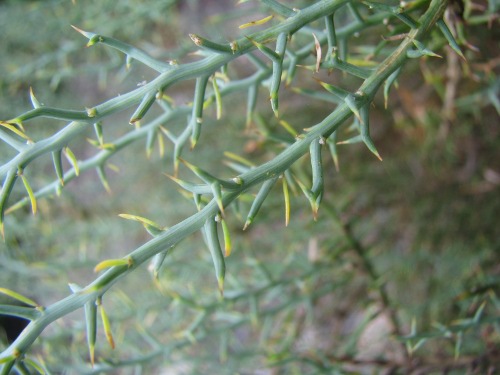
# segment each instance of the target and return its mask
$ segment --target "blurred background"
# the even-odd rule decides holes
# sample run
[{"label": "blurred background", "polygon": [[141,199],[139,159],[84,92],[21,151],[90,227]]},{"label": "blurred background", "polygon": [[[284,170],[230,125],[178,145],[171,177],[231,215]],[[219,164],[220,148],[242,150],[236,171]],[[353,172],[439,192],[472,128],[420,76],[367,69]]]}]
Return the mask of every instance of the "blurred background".
[{"label": "blurred background", "polygon": [[[500,107],[498,3],[465,1],[466,14],[447,13],[459,26],[466,63],[434,35],[430,45],[442,57],[409,60],[399,78],[397,89],[392,89],[387,110],[381,93],[371,109],[372,135],[384,162],[378,161],[362,144],[338,146],[340,171],[324,151],[325,194],[318,220],[313,221],[308,202],[299,194],[293,195],[291,223],[286,228],[281,187],[276,186],[253,225],[243,233],[242,229],[254,190],[240,200],[240,210],[231,211],[228,221],[233,237],[233,254],[228,258],[225,300],[219,299],[210,256],[199,233],[180,243],[168,257],[157,282],[144,267],[120,282],[104,299],[118,347],[111,351],[100,331],[96,358],[117,373],[207,373],[234,374],[369,373],[375,369],[398,368],[409,349],[429,369],[448,367],[453,371],[488,371],[499,353],[500,267]],[[0,1],[0,119],[9,119],[31,108],[29,89],[46,105],[81,110],[128,91],[155,75],[136,63],[127,71],[123,55],[103,46],[84,48],[86,40],[69,25],[112,37],[144,49],[158,59],[186,61],[195,49],[187,33],[199,33],[217,41],[231,40],[247,14],[261,15],[254,1],[237,6],[235,1],[176,1],[104,0],[97,2],[60,0],[32,1]],[[149,159],[140,140],[109,160],[116,168],[108,171],[111,193],[106,192],[94,171],[86,172],[64,188],[60,196],[39,201],[39,213],[34,218],[27,207],[6,216],[6,240],[0,244],[0,285],[27,295],[45,306],[69,294],[68,282],[85,285],[94,279],[93,267],[103,259],[122,257],[151,238],[140,225],[117,217],[120,212],[143,216],[170,227],[195,212],[195,207],[164,174],[172,174],[171,144],[166,143],[164,157],[155,150]],[[246,93],[225,97],[223,120],[209,120],[197,148],[184,156],[217,175],[229,177],[224,152],[236,153],[257,164],[269,159],[283,148],[267,135],[287,137],[269,107],[266,89],[261,89],[258,110],[251,128],[245,127]],[[33,348],[33,354],[63,373],[93,373],[88,363],[83,312],[78,311],[49,327]],[[332,104],[304,97],[292,90],[293,86],[318,88],[309,71],[299,69],[295,83],[280,90],[280,114],[297,130],[313,126],[332,111]],[[36,161],[26,172],[33,187],[41,187],[55,180],[51,159]],[[128,132],[130,113],[123,113],[104,120],[105,138],[111,140]],[[39,119],[24,124],[33,140],[53,133],[64,124]],[[367,30],[354,41],[349,52],[361,56],[380,41],[380,35]],[[168,92],[175,104],[184,105],[192,100],[193,81]],[[84,139],[70,146],[79,160],[95,154],[97,149]],[[244,60],[231,66],[233,76],[243,77],[250,71]],[[309,160],[303,157],[294,168],[296,174],[309,175]],[[336,75],[331,76],[346,88],[356,87],[359,81]],[[9,206],[26,194],[18,183],[9,201]],[[11,149],[1,144],[0,160],[3,164],[12,157]],[[394,315],[400,336],[414,334],[412,341],[394,337]],[[338,134],[339,140],[350,138],[347,126]],[[1,349],[8,339],[0,328]],[[482,318],[470,323],[480,310]]]}]

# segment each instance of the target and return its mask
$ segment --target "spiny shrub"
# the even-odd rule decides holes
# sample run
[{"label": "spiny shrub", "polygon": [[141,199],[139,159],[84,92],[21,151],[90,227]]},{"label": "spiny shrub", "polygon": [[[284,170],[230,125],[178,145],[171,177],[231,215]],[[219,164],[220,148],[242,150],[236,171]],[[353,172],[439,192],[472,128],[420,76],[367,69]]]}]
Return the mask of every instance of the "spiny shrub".
[{"label": "spiny shrub", "polygon": [[[113,158],[139,159],[134,143],[145,142],[147,157],[158,147],[162,160],[172,160],[167,175],[194,204],[195,212],[170,228],[134,211],[119,215],[140,225],[153,237],[124,256],[112,256],[121,251],[102,244],[101,259],[92,267],[98,275],[85,286],[70,281],[70,294],[48,305],[6,286],[0,292],[24,305],[0,304],[0,313],[30,320],[21,335],[0,353],[1,373],[52,373],[57,372],[100,373],[126,368],[131,371],[178,364],[177,372],[230,373],[274,367],[293,373],[342,373],[386,368],[406,372],[469,366],[472,360],[447,360],[460,355],[466,331],[499,322],[490,303],[476,304],[471,316],[453,325],[442,325],[426,333],[418,333],[416,322],[402,321],[396,304],[353,227],[353,221],[345,219],[341,202],[327,196],[326,185],[333,165],[339,169],[338,145],[362,143],[374,157],[372,163],[383,159],[370,133],[371,112],[381,92],[386,109],[391,107],[390,92],[410,59],[436,59],[445,44],[466,64],[465,39],[455,37],[462,28],[463,10],[450,10],[448,0],[420,0],[396,5],[368,0],[320,0],[291,6],[274,0],[260,0],[247,10],[246,21],[230,32],[235,37],[221,42],[221,37],[191,33],[192,48],[174,59],[166,58],[168,50],[159,57],[110,36],[72,27],[87,40],[87,47],[117,50],[140,84],[97,105],[71,110],[42,104],[30,89],[32,109],[0,123],[0,135],[5,151],[1,166],[0,229],[5,241],[9,243],[9,218],[26,206],[35,214],[44,198],[63,195],[72,182],[92,179],[86,171],[95,170],[106,191],[113,191],[107,176]],[[371,289],[376,296],[367,298],[366,315],[333,349],[300,342],[300,326],[313,318],[319,302],[334,294],[339,305],[356,295],[341,297],[344,285],[357,285],[357,266],[367,278],[364,294]],[[308,255],[270,228],[264,230],[273,248],[284,247],[288,250],[262,256],[251,251],[232,262],[232,249],[265,246],[265,239],[251,233],[257,219],[267,222],[261,211],[279,184],[284,200],[285,225],[291,225],[291,197],[303,193],[312,211],[312,218],[323,231],[324,250],[318,255],[317,239],[304,229],[303,238],[310,237]],[[359,354],[363,330],[378,318],[387,320],[389,349],[372,356]],[[220,152],[220,139],[238,134],[257,134],[250,145],[262,152],[253,160],[239,152],[225,152],[225,170],[210,153]],[[411,361],[417,350],[433,337],[449,339],[454,353],[441,364]],[[200,260],[189,254],[202,239],[212,262],[215,281],[206,280]],[[293,110],[296,102],[322,103],[323,118],[317,123]],[[152,279],[136,281],[130,292],[111,293],[148,264]],[[79,158],[73,144],[87,137],[96,152]],[[52,158],[54,180],[46,185],[38,184],[47,170],[38,166],[47,158]],[[83,320],[59,328],[55,322],[81,309]],[[32,130],[38,122],[61,124],[50,134]],[[151,80],[143,81],[138,63],[155,73]],[[98,331],[104,332],[113,353],[99,344]],[[262,98],[269,102],[274,119],[265,118]],[[234,96],[244,93],[247,106],[235,105]],[[184,95],[190,86],[190,99],[180,105],[176,94]],[[40,336],[50,326],[59,340]],[[158,167],[158,163],[141,161],[142,169]],[[154,202],[168,211],[175,203]],[[110,137],[113,122],[118,123],[118,135]],[[148,197],[138,193],[137,201],[146,202]],[[127,115],[128,125],[114,114]],[[493,22],[494,4],[487,12]],[[228,130],[228,126],[241,126],[238,132]],[[498,107],[498,100],[493,94],[489,100]],[[445,21],[445,11],[456,16]],[[356,261],[343,256],[351,251]],[[205,349],[199,349],[198,342],[207,342]],[[108,294],[111,307],[103,307]],[[86,340],[87,354],[80,350]],[[165,178],[165,189],[173,187]],[[349,130],[347,139],[340,130]],[[177,245],[185,239],[189,246]],[[71,273],[70,263],[63,265]],[[216,297],[209,291],[215,287]]]}]

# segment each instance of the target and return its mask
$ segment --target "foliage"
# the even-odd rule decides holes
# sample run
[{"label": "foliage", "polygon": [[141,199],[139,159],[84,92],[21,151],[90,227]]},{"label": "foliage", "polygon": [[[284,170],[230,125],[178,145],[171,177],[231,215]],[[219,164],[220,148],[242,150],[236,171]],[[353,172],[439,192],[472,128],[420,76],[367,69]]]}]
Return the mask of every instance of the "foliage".
[{"label": "foliage", "polygon": [[[55,89],[53,97],[44,89],[29,89],[32,109],[21,114],[1,115],[1,162],[0,225],[4,238],[0,292],[23,306],[5,302],[0,312],[30,320],[28,327],[0,355],[3,373],[112,372],[118,369],[188,373],[256,373],[272,369],[288,373],[365,373],[382,370],[401,372],[485,371],[494,367],[499,348],[498,249],[495,220],[499,180],[498,165],[493,164],[498,136],[498,57],[494,55],[497,4],[490,2],[479,13],[470,2],[454,12],[445,0],[420,1],[390,5],[371,1],[323,0],[286,5],[273,0],[243,2],[229,15],[215,14],[212,25],[187,31],[177,46],[167,36],[184,26],[175,12],[181,6],[173,2],[103,1],[100,6],[65,2],[33,3],[27,16],[36,19],[53,10],[68,17],[90,47],[81,55],[79,39],[69,34],[58,42],[57,23],[49,23],[49,36],[13,31],[6,49],[24,44],[23,53],[12,52],[13,61],[25,61],[24,51],[34,48],[39,57],[2,78],[2,88],[11,93],[26,92],[32,81]],[[101,96],[112,97],[97,104],[85,92],[89,79],[100,82]],[[27,10],[19,5],[1,5],[11,12]],[[103,187],[99,188],[89,171],[94,170]],[[195,203],[186,206],[178,193]],[[75,102],[65,103],[68,95],[76,96]],[[160,14],[171,14],[165,25]],[[140,34],[127,27],[132,22]]]}]

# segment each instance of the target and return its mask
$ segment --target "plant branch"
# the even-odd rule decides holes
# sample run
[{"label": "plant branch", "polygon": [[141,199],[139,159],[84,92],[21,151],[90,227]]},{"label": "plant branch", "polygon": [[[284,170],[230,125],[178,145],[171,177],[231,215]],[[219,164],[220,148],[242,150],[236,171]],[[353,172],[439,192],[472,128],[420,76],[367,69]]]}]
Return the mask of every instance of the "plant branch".
[{"label": "plant branch", "polygon": [[[170,248],[191,234],[201,229],[207,220],[212,220],[219,211],[218,201],[214,198],[198,212],[131,252],[126,258],[130,260],[128,265],[116,266],[107,270],[89,285],[61,300],[45,308],[37,318],[33,320],[15,342],[0,354],[0,361],[3,365],[3,373],[8,372],[16,360],[22,357],[45,328],[56,320],[99,298],[118,281],[160,252]],[[216,54],[208,57],[201,61],[180,66],[164,73],[147,85],[122,96],[110,100],[92,109],[92,116],[85,120],[79,119],[74,122],[57,137],[42,141],[43,151],[60,149],[67,138],[86,129],[89,124],[111,114],[139,103],[145,95],[153,91],[163,92],[166,88],[181,80],[212,73],[221,66],[252,49],[253,45],[247,38],[237,40],[239,47],[237,54]],[[298,140],[273,159],[238,176],[242,183],[238,189],[224,192],[222,196],[222,205],[226,207],[248,189],[283,173],[297,160],[308,152],[311,142],[330,135],[346,120],[353,115],[350,105],[343,103],[306,133],[301,135]],[[370,103],[382,83],[406,61],[408,50],[414,46],[414,40],[421,40],[441,17],[447,4],[445,0],[433,0],[427,10],[419,20],[419,28],[411,30],[395,51],[366,79],[357,92],[360,93],[357,104],[362,107]],[[348,2],[347,0],[335,1],[323,0],[296,13],[296,15],[267,30],[250,35],[251,39],[260,43],[273,39],[281,33],[291,33],[314,20],[331,13]],[[0,177],[4,176],[14,168],[22,167],[42,152],[39,145],[36,153],[29,150],[23,152],[0,169]]]}]

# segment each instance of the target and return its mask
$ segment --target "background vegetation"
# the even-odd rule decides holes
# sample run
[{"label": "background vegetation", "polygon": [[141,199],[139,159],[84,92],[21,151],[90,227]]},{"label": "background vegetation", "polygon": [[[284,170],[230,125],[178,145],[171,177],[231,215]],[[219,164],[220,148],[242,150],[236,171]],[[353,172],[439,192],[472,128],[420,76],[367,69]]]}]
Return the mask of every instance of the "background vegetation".
[{"label": "background vegetation", "polygon": [[[287,228],[281,186],[275,186],[251,227],[241,231],[256,190],[250,191],[228,215],[234,251],[226,260],[225,298],[220,297],[214,277],[211,257],[200,233],[186,238],[170,253],[156,281],[146,267],[139,268],[112,288],[103,301],[110,319],[116,349],[110,349],[99,321],[94,367],[90,363],[83,310],[60,319],[45,330],[28,355],[45,373],[154,372],[208,374],[378,373],[489,373],[500,367],[500,299],[500,238],[498,231],[500,168],[498,149],[500,133],[498,3],[464,1],[465,13],[450,10],[447,16],[458,29],[458,39],[467,61],[462,60],[437,33],[432,33],[428,47],[444,58],[424,57],[406,63],[385,109],[383,94],[377,95],[370,111],[372,137],[384,162],[377,161],[362,143],[338,146],[339,172],[324,150],[325,192],[316,222],[298,186],[290,186],[292,214]],[[30,86],[40,101],[54,107],[78,109],[92,106],[153,79],[153,72],[134,63],[127,71],[122,54],[105,47],[84,48],[85,42],[69,25],[107,35],[143,49],[160,60],[182,60],[196,48],[186,34],[196,32],[218,41],[231,40],[250,9],[256,17],[267,14],[253,2],[234,6],[232,2],[114,0],[94,2],[46,1],[8,1],[0,3],[0,90],[0,119],[10,119],[30,108]],[[38,200],[38,215],[31,215],[29,204],[5,216],[5,241],[0,244],[0,287],[12,289],[46,306],[68,296],[68,282],[84,286],[95,279],[93,267],[104,259],[121,258],[151,238],[139,224],[117,217],[123,213],[146,217],[164,226],[172,226],[197,211],[165,174],[173,174],[171,146],[166,139],[162,154],[157,143],[150,155],[139,141],[110,159],[108,193],[91,170],[63,188],[61,196]],[[203,136],[196,148],[183,156],[218,176],[228,176],[229,153],[239,154],[257,166],[276,155],[291,136],[272,113],[263,87],[251,127],[246,124],[246,93],[224,96],[222,121],[215,121],[215,110],[208,108]],[[294,83],[280,91],[280,116],[298,132],[318,122],[332,111],[332,103],[305,96],[293,88],[319,89],[309,70],[299,69]],[[39,188],[55,181],[51,158],[38,160],[25,172],[32,186]],[[380,41],[380,35],[368,29],[356,37],[349,49],[355,58],[365,58]],[[128,122],[133,110],[105,120],[105,139],[116,139],[131,130]],[[49,119],[38,119],[29,126],[29,136],[35,139],[54,133],[58,125]],[[195,83],[186,82],[168,94],[175,105],[189,104]],[[69,145],[80,161],[96,153],[96,147],[83,138]],[[356,88],[359,80],[337,73],[317,76],[321,81],[340,82],[345,89]],[[309,178],[310,160],[302,157],[292,169],[300,178]],[[9,199],[9,206],[26,196],[24,187],[18,182]],[[232,66],[233,74],[243,78],[251,70],[247,61]],[[0,160],[2,165],[12,158],[12,149],[1,143]],[[336,138],[346,140],[352,135],[346,125]],[[181,168],[181,177],[192,181],[191,175]],[[153,108],[146,120],[158,114]]]}]

